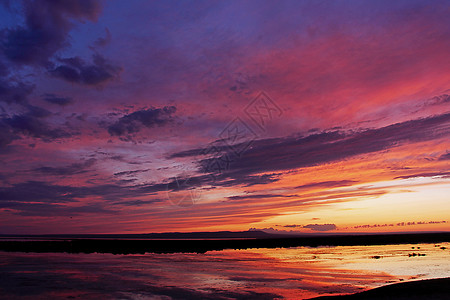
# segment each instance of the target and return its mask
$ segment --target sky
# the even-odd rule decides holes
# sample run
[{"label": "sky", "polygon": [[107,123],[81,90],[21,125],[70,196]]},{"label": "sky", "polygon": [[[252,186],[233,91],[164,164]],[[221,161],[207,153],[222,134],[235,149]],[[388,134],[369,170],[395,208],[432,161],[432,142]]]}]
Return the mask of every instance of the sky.
[{"label": "sky", "polygon": [[36,0],[32,1],[2,1],[0,5],[0,234],[11,234],[177,232],[264,229],[273,232],[335,233],[362,232],[449,231],[450,208],[450,1],[103,1],[81,0],[72,2]]}]

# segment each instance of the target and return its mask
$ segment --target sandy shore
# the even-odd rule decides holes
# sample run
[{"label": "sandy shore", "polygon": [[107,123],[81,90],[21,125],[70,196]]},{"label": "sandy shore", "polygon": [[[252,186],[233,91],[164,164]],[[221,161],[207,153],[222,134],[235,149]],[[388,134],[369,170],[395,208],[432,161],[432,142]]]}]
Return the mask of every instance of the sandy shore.
[{"label": "sandy shore", "polygon": [[310,299],[330,300],[349,299],[396,299],[405,300],[434,299],[432,300],[450,299],[450,277],[447,278],[431,279],[426,280],[414,281],[392,284],[384,286],[363,292],[350,295],[332,296],[325,296]]}]

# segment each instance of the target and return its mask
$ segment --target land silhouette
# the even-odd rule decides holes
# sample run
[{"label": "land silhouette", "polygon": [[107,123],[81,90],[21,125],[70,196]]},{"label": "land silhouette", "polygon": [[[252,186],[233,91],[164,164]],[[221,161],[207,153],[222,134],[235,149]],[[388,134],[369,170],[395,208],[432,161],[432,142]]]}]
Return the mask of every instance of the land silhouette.
[{"label": "land silhouette", "polygon": [[0,241],[0,251],[31,252],[43,253],[48,252],[83,253],[141,254],[146,253],[204,253],[208,251],[231,249],[272,248],[283,248],[305,246],[309,247],[330,246],[354,246],[400,244],[437,243],[450,242],[450,232],[433,233],[383,234],[361,235],[327,235],[305,236],[291,236],[271,234],[260,231],[253,231],[235,232],[223,231],[219,232],[174,233],[126,235],[52,235],[3,237]]}]

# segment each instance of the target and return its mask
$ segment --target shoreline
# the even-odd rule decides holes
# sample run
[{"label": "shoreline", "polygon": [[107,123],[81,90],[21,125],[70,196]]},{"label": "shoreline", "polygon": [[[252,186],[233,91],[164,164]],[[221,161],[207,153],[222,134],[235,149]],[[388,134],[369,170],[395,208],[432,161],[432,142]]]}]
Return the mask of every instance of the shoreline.
[{"label": "shoreline", "polygon": [[450,233],[425,233],[420,234],[399,234],[391,235],[387,234],[379,235],[357,236],[325,236],[303,237],[289,237],[242,239],[228,239],[210,240],[212,239],[198,240],[185,239],[177,240],[147,239],[138,239],[134,240],[124,239],[87,239],[79,238],[29,241],[25,240],[20,241],[0,240],[0,251],[13,252],[62,253],[101,253],[124,254],[165,253],[204,253],[208,251],[217,251],[229,249],[276,248],[304,247],[335,246],[360,246],[402,244],[437,243],[450,242]]},{"label": "shoreline", "polygon": [[353,294],[347,295],[342,295],[322,296],[306,299],[309,300],[330,300],[363,299],[387,299],[410,300],[434,299],[438,300],[443,299],[450,299],[450,277],[444,277],[446,278],[428,279],[424,279],[390,284]]}]

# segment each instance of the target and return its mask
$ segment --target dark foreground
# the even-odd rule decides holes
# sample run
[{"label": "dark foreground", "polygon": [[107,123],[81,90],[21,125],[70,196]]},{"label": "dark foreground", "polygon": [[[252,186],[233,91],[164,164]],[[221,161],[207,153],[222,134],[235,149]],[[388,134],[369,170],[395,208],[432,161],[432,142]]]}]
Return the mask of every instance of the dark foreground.
[{"label": "dark foreground", "polygon": [[231,249],[270,248],[283,248],[305,246],[313,247],[324,246],[353,246],[403,244],[434,243],[450,242],[450,233],[424,233],[420,234],[391,234],[356,236],[325,236],[277,238],[265,238],[247,239],[191,240],[187,239],[183,240],[127,239],[85,239],[81,238],[75,239],[33,240],[0,240],[0,251],[29,252],[35,252],[39,253],[50,252],[81,253],[102,253],[125,254],[164,253],[204,253],[208,251]]},{"label": "dark foreground", "polygon": [[350,295],[334,296],[324,296],[311,299],[323,300],[368,299],[377,299],[418,300],[424,299],[445,300],[450,299],[450,278],[441,278],[437,279],[433,279],[400,283],[388,285],[363,292]]},{"label": "dark foreground", "polygon": [[[304,247],[286,248],[209,251],[205,253],[152,253],[129,255],[116,255],[108,253],[62,253],[10,252],[0,251],[0,299],[46,300],[51,299],[85,299],[89,300],[106,299],[209,299],[213,300],[228,299],[305,299],[327,295],[348,295],[393,283],[420,279],[445,278],[450,276],[448,264],[450,243],[427,243],[365,246],[321,247]],[[448,294],[441,290],[448,282],[429,289],[420,286],[418,294],[410,286],[406,289],[426,299],[445,299]],[[418,251],[426,256],[409,256],[414,251]],[[398,294],[390,299],[400,299]],[[380,294],[376,294],[375,298],[380,299]]]}]

